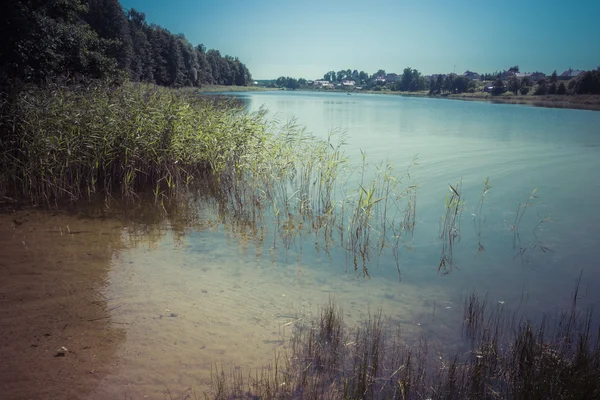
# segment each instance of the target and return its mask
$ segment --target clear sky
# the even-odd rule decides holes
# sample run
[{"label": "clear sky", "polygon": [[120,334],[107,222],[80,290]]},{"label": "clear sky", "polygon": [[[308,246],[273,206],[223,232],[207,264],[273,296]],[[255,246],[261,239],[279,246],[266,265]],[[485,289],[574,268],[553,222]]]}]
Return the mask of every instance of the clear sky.
[{"label": "clear sky", "polygon": [[363,70],[371,74],[380,69],[400,73],[407,65],[425,74],[457,72],[461,73],[468,69],[477,72],[494,72],[518,64],[522,72],[538,71],[549,73],[556,69],[559,73],[569,68],[590,70],[600,66],[600,0],[493,0],[348,0],[344,1],[328,0],[120,0],[125,9],[133,8],[146,14],[147,22],[159,24],[173,33],[183,33],[193,45],[202,43],[208,48],[218,49],[221,53],[239,57],[247,66],[255,79],[274,79],[282,75],[310,79],[320,78],[329,70],[354,69]]}]

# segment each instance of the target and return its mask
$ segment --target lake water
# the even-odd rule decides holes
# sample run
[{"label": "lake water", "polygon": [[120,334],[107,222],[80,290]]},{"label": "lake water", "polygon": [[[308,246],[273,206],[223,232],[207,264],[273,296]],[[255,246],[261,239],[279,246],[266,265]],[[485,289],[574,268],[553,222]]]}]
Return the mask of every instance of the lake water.
[{"label": "lake water", "polygon": [[[195,389],[199,394],[210,380],[211,367],[218,363],[226,368],[258,368],[271,362],[274,352],[284,350],[296,318],[309,319],[332,298],[342,306],[349,325],[356,324],[379,308],[404,330],[406,341],[417,343],[421,334],[448,351],[459,349],[462,318],[462,299],[473,291],[534,317],[568,307],[578,276],[582,275],[579,304],[585,306],[600,303],[600,243],[600,112],[380,95],[295,92],[259,92],[240,95],[250,111],[266,106],[269,117],[283,121],[294,118],[316,136],[326,138],[329,131],[339,129],[346,133],[345,153],[352,165],[360,165],[362,151],[372,167],[388,161],[401,171],[412,164],[409,182],[417,186],[415,234],[404,238],[398,252],[398,264],[388,250],[368,262],[369,277],[349,264],[344,246],[333,244],[328,252],[315,243],[315,237],[308,232],[289,240],[288,246],[272,245],[274,234],[267,224],[259,232],[216,216],[214,204],[201,203],[196,210],[196,225],[179,224],[176,215],[155,224],[141,223],[116,229],[119,245],[111,245],[102,279],[106,284],[99,289],[108,317],[121,334],[111,342],[111,364],[93,383],[89,398],[123,397],[123,393],[134,398],[164,398],[165,388],[178,397]],[[440,224],[449,187],[462,180],[463,213],[460,222],[460,241],[454,245],[452,267],[438,271],[441,253]],[[536,188],[535,197],[518,224],[520,243],[514,243],[515,214]],[[487,177],[491,186],[482,209],[477,208]],[[64,219],[52,225],[61,232],[74,222]]]},{"label": "lake water", "polygon": [[[371,259],[368,278],[349,265],[343,246],[333,246],[329,254],[317,248],[310,233],[296,237],[286,251],[270,246],[272,231],[262,235],[240,231],[228,224],[188,230],[183,239],[165,227],[163,237],[120,253],[110,271],[106,297],[119,299],[113,319],[127,326],[127,338],[120,350],[123,367],[106,378],[106,385],[121,388],[126,385],[135,393],[152,395],[158,382],[175,389],[206,383],[210,366],[216,362],[248,369],[267,364],[275,352],[284,349],[294,318],[309,318],[332,298],[343,307],[348,324],[355,324],[379,308],[404,330],[408,342],[422,335],[450,352],[458,346],[462,319],[462,299],[472,291],[522,311],[533,318],[569,306],[577,278],[582,273],[581,306],[599,303],[600,265],[600,212],[600,112],[389,96],[316,93],[265,92],[241,95],[249,111],[267,107],[269,117],[283,122],[293,118],[316,136],[324,138],[335,128],[346,133],[345,152],[353,166],[360,164],[362,150],[371,166],[388,160],[402,171],[417,157],[409,182],[418,186],[415,234],[404,241],[399,251],[400,272],[389,252]],[[441,251],[440,222],[449,185],[461,180],[464,209],[460,223],[461,237],[454,249],[452,270],[444,275],[438,271]],[[482,242],[486,250],[478,252],[477,206],[487,177],[491,186],[483,207]],[[514,244],[514,220],[519,204],[524,204],[535,188],[537,197],[519,222],[520,246]]]}]

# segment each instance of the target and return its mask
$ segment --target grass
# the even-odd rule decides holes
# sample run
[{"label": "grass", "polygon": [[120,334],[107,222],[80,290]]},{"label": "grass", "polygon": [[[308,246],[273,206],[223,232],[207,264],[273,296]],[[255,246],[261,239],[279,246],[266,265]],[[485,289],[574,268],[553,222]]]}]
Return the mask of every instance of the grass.
[{"label": "grass", "polygon": [[489,177],[484,180],[483,190],[479,201],[476,208],[476,213],[477,213],[474,217],[474,224],[476,228],[477,232],[478,242],[478,254],[486,250],[482,242],[482,227],[485,223],[486,219],[483,215],[483,206],[488,194],[492,187],[489,183]]},{"label": "grass", "polygon": [[245,376],[238,370],[213,374],[213,394],[205,394],[206,398],[225,399],[426,399],[503,399],[507,398],[558,399],[588,399],[600,397],[600,332],[592,329],[592,310],[580,310],[577,306],[577,284],[571,309],[552,315],[546,315],[537,323],[514,311],[507,310],[502,305],[492,306],[487,299],[472,294],[464,300],[463,325],[462,332],[468,351],[443,354],[432,352],[427,341],[421,340],[419,345],[411,347],[406,344],[399,328],[394,326],[381,312],[370,314],[365,321],[352,329],[345,324],[342,310],[332,301],[324,307],[316,319],[297,326],[289,342],[288,351],[275,357],[274,362],[259,372]]},{"label": "grass", "polygon": [[19,92],[12,102],[3,104],[2,110],[3,132],[0,157],[2,191],[6,196],[46,203],[92,198],[97,195],[130,197],[151,187],[157,198],[187,186],[208,172],[221,174],[236,166],[250,144],[261,141],[264,133],[264,122],[260,114],[249,115],[239,112],[233,104],[228,106],[155,86],[128,83],[114,88],[95,83],[87,86],[71,87],[52,86],[45,88],[29,87]]},{"label": "grass", "polygon": [[438,272],[443,271],[444,275],[450,272],[454,266],[453,253],[454,246],[460,239],[460,220],[463,210],[464,202],[461,198],[461,192],[462,182],[458,182],[453,186],[449,184],[449,189],[446,195],[445,208],[445,213],[443,214],[441,222],[440,237],[442,241],[442,249],[440,261],[438,268]]}]

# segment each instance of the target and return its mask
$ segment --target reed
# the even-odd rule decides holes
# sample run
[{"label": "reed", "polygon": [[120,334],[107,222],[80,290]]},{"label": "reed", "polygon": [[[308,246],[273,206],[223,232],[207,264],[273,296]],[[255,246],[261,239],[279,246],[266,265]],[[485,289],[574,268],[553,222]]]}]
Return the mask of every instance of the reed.
[{"label": "reed", "polygon": [[479,201],[476,208],[476,214],[473,221],[476,228],[478,240],[478,253],[485,251],[485,248],[482,241],[482,227],[485,223],[486,219],[483,215],[483,206],[488,194],[492,187],[489,183],[489,177],[484,180],[483,190]]},{"label": "reed", "polygon": [[242,113],[232,102],[225,106],[171,90],[148,85],[127,83],[119,87],[108,87],[98,82],[83,86],[62,87],[55,84],[45,88],[29,87],[19,92],[11,102],[3,104],[2,111],[3,130],[0,161],[2,172],[2,186],[7,196],[30,200],[36,203],[71,201],[102,195],[132,197],[143,190],[151,187],[157,198],[186,187],[206,173],[222,174],[235,167],[248,148],[263,140],[264,130],[263,115]]},{"label": "reed", "polygon": [[214,394],[207,393],[205,398],[234,399],[246,398],[311,399],[468,399],[541,398],[564,399],[600,397],[600,329],[594,328],[592,310],[577,309],[578,281],[573,297],[572,308],[555,314],[547,314],[537,323],[516,311],[506,310],[502,304],[493,305],[487,298],[472,294],[465,299],[463,333],[468,351],[455,353],[432,353],[429,342],[420,339],[418,346],[407,346],[405,335],[380,312],[368,315],[367,319],[352,329],[344,323],[342,310],[331,299],[315,320],[297,324],[290,340],[289,350],[285,354],[277,356],[271,365],[245,379],[237,370],[232,376],[221,373],[213,383]]},{"label": "reed", "polygon": [[454,246],[460,239],[460,219],[462,214],[464,202],[461,197],[462,180],[453,186],[449,184],[449,189],[446,195],[445,206],[445,211],[441,221],[440,238],[442,241],[442,249],[440,262],[438,268],[438,272],[443,271],[444,275],[450,272],[454,266],[453,261],[453,250]]}]

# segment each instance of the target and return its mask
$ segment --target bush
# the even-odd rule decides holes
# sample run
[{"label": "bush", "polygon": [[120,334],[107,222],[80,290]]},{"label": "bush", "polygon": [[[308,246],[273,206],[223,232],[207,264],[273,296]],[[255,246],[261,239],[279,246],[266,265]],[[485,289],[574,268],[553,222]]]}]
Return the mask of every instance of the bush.
[{"label": "bush", "polygon": [[527,95],[529,93],[530,89],[530,87],[526,86],[522,86],[520,89],[521,96],[522,95]]},{"label": "bush", "polygon": [[547,93],[552,95],[556,94],[557,90],[556,82],[555,84],[554,82],[548,87],[548,91]]},{"label": "bush", "polygon": [[539,84],[536,88],[534,92],[534,95],[546,95],[548,92],[548,88],[546,84],[544,82],[543,84]]},{"label": "bush", "polygon": [[564,82],[561,82],[559,85],[556,93],[559,95],[563,95],[566,94],[566,88]]}]

